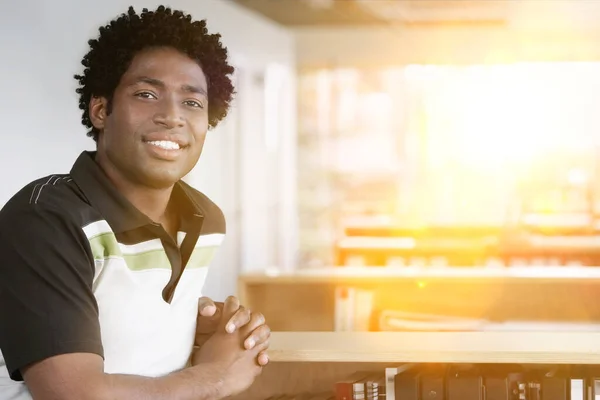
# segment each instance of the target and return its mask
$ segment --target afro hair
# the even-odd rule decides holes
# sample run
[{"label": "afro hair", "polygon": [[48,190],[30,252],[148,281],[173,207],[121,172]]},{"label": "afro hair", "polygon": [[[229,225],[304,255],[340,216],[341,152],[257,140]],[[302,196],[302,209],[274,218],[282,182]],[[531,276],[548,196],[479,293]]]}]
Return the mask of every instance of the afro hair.
[{"label": "afro hair", "polygon": [[123,14],[105,26],[99,27],[99,37],[88,41],[90,49],[81,62],[84,67],[83,75],[74,75],[80,86],[75,90],[79,95],[79,108],[83,111],[82,122],[89,130],[88,135],[97,141],[99,132],[92,124],[89,113],[89,105],[92,97],[106,97],[109,103],[108,110],[115,90],[135,55],[143,49],[151,47],[172,47],[199,63],[207,79],[209,109],[208,113],[209,127],[213,128],[226,116],[234,93],[234,89],[230,77],[234,69],[228,62],[227,48],[222,45],[220,34],[208,34],[205,20],[193,21],[190,15],[161,5],[154,12],[144,8],[141,14],[136,14],[133,7],[129,7],[127,14]]}]

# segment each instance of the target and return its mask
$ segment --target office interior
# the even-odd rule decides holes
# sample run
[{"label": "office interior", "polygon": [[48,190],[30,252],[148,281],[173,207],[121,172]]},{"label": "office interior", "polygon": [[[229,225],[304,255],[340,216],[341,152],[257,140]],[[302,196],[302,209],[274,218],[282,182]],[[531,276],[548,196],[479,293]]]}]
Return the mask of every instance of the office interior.
[{"label": "office interior", "polygon": [[[209,29],[221,33],[235,67],[236,98],[226,121],[209,133],[199,165],[184,179],[220,204],[227,218],[227,238],[212,267],[206,293],[220,299],[234,293],[267,308],[279,330],[393,329],[381,315],[398,312],[398,324],[427,324],[419,318],[450,317],[463,324],[503,326],[510,322],[560,322],[582,326],[600,319],[600,309],[593,304],[600,260],[598,99],[600,95],[600,1],[458,1],[204,0],[175,1],[170,4],[207,20]],[[5,144],[0,158],[7,171],[0,192],[1,204],[26,182],[42,175],[68,170],[80,150],[94,148],[81,125],[72,76],[94,28],[127,6],[119,0],[104,2],[61,2],[47,8],[44,2],[31,0],[16,4],[2,24],[14,33],[1,66],[7,77],[2,108]],[[359,296],[370,318],[354,327],[342,317],[330,319],[353,292],[355,282],[365,286]],[[296,294],[286,286],[264,289],[259,281],[322,280],[322,286],[299,285]],[[291,296],[290,305],[300,302],[307,311],[288,312],[276,299],[280,290]],[[536,293],[521,282],[538,279],[558,283]],[[133,6],[152,7],[146,1]],[[581,299],[574,305],[563,299]]]},{"label": "office interior", "polygon": [[[220,33],[235,67],[236,96],[227,119],[209,133],[200,162],[184,180],[209,196],[224,210],[228,234],[210,269],[204,294],[218,300],[235,293],[248,308],[262,312],[273,332],[271,357],[274,364],[241,399],[294,398],[330,398],[335,383],[368,366],[378,371],[407,362],[546,364],[564,366],[599,364],[600,287],[600,0],[171,0],[169,5],[207,20],[209,30]],[[26,183],[41,176],[68,171],[80,151],[95,149],[81,124],[73,77],[95,28],[131,6],[138,8],[159,6],[160,1],[64,1],[22,0],[2,10],[0,22],[9,39],[0,43],[2,133],[0,206]],[[562,398],[593,399],[599,385],[587,373],[573,376]],[[392,399],[388,381],[379,387]]]},{"label": "office interior", "polygon": [[[236,98],[227,119],[209,134],[200,162],[185,180],[219,204],[227,218],[227,237],[211,268],[204,293],[218,300],[235,293],[250,308],[262,311],[274,332],[412,332],[416,331],[597,332],[600,319],[600,0],[171,0],[169,5],[207,20],[209,30],[221,33],[235,67]],[[102,2],[25,0],[13,4],[0,18],[11,39],[1,43],[3,86],[0,111],[3,127],[0,164],[5,172],[0,191],[0,205],[23,185],[39,176],[67,171],[81,151],[95,147],[81,125],[72,75],[77,72],[87,41],[98,26],[132,5],[137,8],[158,6],[159,2],[108,0]]]}]

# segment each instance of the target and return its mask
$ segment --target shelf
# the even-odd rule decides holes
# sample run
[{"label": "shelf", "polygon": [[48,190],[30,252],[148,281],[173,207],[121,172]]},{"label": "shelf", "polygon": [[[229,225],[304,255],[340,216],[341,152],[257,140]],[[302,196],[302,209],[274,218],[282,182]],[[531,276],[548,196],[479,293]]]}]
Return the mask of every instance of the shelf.
[{"label": "shelf", "polygon": [[585,364],[600,364],[600,331],[591,333],[578,332],[409,332],[272,332],[269,354],[270,359],[275,362],[377,362],[390,363],[423,362],[462,363]]},{"label": "shelf", "polygon": [[540,283],[545,281],[558,282],[582,282],[600,281],[600,267],[568,267],[515,267],[493,268],[471,267],[340,267],[311,269],[288,272],[268,271],[243,275],[239,279],[245,284],[272,282],[297,284],[304,283],[355,282],[366,283],[372,281],[393,280],[437,279],[446,281],[450,279],[483,281],[489,280],[534,281]]}]

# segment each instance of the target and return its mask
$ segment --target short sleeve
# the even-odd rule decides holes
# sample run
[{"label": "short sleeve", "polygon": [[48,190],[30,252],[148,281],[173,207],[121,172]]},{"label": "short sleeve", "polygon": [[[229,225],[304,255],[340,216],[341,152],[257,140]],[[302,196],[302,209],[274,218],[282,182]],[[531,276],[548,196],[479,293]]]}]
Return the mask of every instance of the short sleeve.
[{"label": "short sleeve", "polygon": [[0,212],[0,347],[12,380],[22,380],[21,369],[28,365],[56,355],[79,352],[103,355],[97,305],[92,288],[94,276],[94,264],[87,240],[80,226],[63,212],[36,204]]}]

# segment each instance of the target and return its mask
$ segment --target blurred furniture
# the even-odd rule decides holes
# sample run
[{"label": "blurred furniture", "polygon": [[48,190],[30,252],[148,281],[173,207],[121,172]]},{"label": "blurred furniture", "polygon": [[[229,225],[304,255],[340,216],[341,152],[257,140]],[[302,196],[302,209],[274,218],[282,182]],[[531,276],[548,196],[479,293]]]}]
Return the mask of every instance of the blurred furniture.
[{"label": "blurred furniture", "polygon": [[452,266],[456,267],[501,266],[505,267],[524,266],[600,266],[600,224],[597,219],[587,214],[553,215],[526,214],[520,217],[518,224],[502,227],[428,227],[411,229],[391,226],[353,226],[345,228],[343,234],[335,243],[335,266]]},{"label": "blurred furniture", "polygon": [[[339,324],[336,320],[342,313],[339,306],[345,294],[343,289],[354,289],[371,293],[364,302],[368,302],[369,311],[359,310],[363,319],[368,312],[369,323],[367,327],[362,322],[360,330],[379,330],[377,326],[378,316],[382,311],[389,310],[483,320],[499,324],[515,322],[532,323],[583,324],[600,322],[600,268],[584,267],[442,268],[392,267],[372,268],[333,267],[322,269],[299,270],[293,273],[268,272],[247,274],[240,277],[238,289],[242,304],[263,313],[274,331],[334,331]],[[347,312],[345,318],[351,318]]]}]

